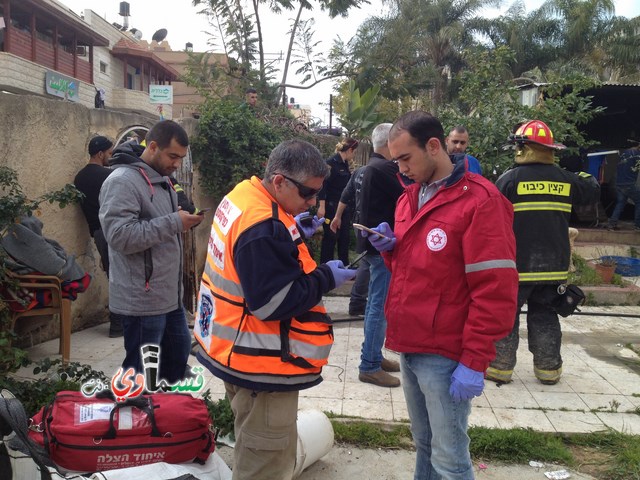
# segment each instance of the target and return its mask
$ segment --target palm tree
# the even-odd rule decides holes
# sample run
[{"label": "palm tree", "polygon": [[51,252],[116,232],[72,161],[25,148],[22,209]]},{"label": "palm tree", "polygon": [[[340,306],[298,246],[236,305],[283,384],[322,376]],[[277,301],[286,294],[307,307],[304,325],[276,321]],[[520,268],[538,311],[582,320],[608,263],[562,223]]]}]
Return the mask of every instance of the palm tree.
[{"label": "palm tree", "polygon": [[[444,102],[455,74],[463,67],[462,51],[474,43],[473,32],[469,26],[481,8],[496,4],[497,0],[392,0],[392,13],[385,17],[373,17],[366,21],[358,31],[349,51],[344,52],[346,58],[358,66],[359,86],[364,87],[377,83],[383,86],[381,91],[384,96],[393,95],[401,96],[407,94],[415,95],[426,94],[433,106]],[[367,83],[360,83],[363,76]]]},{"label": "palm tree", "polygon": [[514,53],[515,61],[511,63],[512,77],[520,77],[523,73],[538,68],[543,68],[548,64],[558,58],[561,38],[561,31],[559,21],[544,14],[537,10],[527,14],[525,4],[522,0],[513,4],[503,15],[493,19],[482,18],[473,20],[469,23],[470,28],[481,34],[488,40],[490,48],[494,49],[505,45]]},{"label": "palm tree", "polygon": [[561,53],[560,62],[556,67],[561,65],[585,72],[591,72],[592,76],[602,77],[607,57],[606,48],[607,42],[611,39],[613,31],[615,7],[613,0],[548,0],[539,9],[540,13],[557,19],[559,23],[561,35],[560,43]]}]

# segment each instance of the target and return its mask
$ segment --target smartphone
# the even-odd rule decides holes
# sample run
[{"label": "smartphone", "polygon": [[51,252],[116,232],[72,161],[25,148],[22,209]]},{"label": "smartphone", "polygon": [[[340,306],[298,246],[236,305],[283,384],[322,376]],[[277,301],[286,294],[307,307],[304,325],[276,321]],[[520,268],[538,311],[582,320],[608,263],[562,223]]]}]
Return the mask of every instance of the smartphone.
[{"label": "smartphone", "polygon": [[354,268],[355,268],[360,261],[361,260],[366,256],[368,252],[366,250],[363,252],[355,259],[348,265],[345,268],[349,269]]},{"label": "smartphone", "polygon": [[354,222],[353,227],[359,230],[367,231],[367,232],[378,235],[378,236],[383,238],[390,239],[390,238],[378,232],[377,232],[370,228],[360,224]]},{"label": "smartphone", "polygon": [[301,226],[307,227],[311,227],[313,223],[313,217],[311,216],[306,216],[304,217],[303,217],[298,220]]},{"label": "smartphone", "polygon": [[203,215],[207,212],[211,210],[210,208],[203,208],[198,211],[197,215]]}]

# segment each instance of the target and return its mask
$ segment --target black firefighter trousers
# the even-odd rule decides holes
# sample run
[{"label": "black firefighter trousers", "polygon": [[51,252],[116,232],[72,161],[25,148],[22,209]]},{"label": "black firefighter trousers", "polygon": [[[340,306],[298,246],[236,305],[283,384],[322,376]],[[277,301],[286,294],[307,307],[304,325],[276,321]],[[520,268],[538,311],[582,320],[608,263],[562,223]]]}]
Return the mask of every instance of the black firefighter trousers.
[{"label": "black firefighter trousers", "polygon": [[532,285],[520,284],[518,294],[518,308],[513,329],[509,335],[496,343],[496,357],[487,371],[487,379],[508,383],[511,379],[516,363],[516,357],[519,341],[519,320],[522,307],[527,302],[527,324],[529,351],[533,354],[534,374],[543,383],[556,383],[562,374],[561,342],[562,334],[558,315],[550,305],[557,296],[557,285]]}]

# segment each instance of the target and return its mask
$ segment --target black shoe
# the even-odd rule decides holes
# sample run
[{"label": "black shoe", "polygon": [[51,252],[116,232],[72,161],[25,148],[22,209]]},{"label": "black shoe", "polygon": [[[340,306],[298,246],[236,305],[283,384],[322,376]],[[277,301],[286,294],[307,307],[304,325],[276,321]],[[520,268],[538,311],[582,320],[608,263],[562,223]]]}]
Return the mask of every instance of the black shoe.
[{"label": "black shoe", "polygon": [[356,316],[360,317],[364,316],[365,312],[365,308],[350,308],[348,314],[349,312],[349,316]]}]

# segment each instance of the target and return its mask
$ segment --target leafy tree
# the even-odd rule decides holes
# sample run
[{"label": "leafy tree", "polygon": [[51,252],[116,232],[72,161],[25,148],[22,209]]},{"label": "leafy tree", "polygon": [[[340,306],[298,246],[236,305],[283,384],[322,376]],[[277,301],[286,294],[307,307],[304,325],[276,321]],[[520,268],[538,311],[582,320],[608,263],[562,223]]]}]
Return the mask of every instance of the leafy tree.
[{"label": "leafy tree", "polygon": [[219,101],[209,101],[202,106],[197,134],[191,146],[195,162],[198,166],[202,188],[218,201],[240,181],[262,173],[271,150],[282,140],[277,131],[272,125],[257,118],[250,108],[240,108],[237,103],[231,100],[224,99]]},{"label": "leafy tree", "polygon": [[585,96],[583,92],[594,85],[594,81],[579,75],[569,78],[556,78],[542,88],[541,95],[543,99],[534,108],[521,105],[518,91],[509,77],[509,66],[513,60],[513,53],[508,47],[500,47],[491,51],[468,51],[465,56],[470,68],[461,74],[461,88],[458,102],[438,109],[437,113],[446,129],[462,123],[469,130],[471,138],[469,152],[478,158],[487,177],[494,179],[513,163],[513,151],[504,148],[509,135],[515,126],[525,120],[540,119],[549,125],[558,141],[569,145],[568,154],[577,154],[580,148],[587,148],[591,143],[578,128],[602,112],[602,108],[594,108],[591,103],[591,97]]},{"label": "leafy tree", "polygon": [[481,8],[497,3],[492,0],[410,0],[393,2],[393,11],[387,16],[373,16],[363,23],[354,38],[349,43],[335,42],[331,58],[333,71],[352,70],[350,76],[357,77],[358,84],[364,88],[377,84],[381,84],[381,94],[389,99],[400,98],[408,95],[417,99],[429,108],[442,104],[450,99],[456,88],[453,80],[464,65],[462,51],[474,43],[472,22]]},{"label": "leafy tree", "polygon": [[471,21],[470,26],[488,40],[490,48],[496,48],[500,46],[508,46],[515,54],[510,64],[513,77],[519,77],[525,72],[545,66],[558,58],[561,34],[559,22],[537,10],[527,13],[524,1],[518,1],[511,5],[505,14],[493,19],[478,18]]},{"label": "leafy tree", "polygon": [[356,87],[356,82],[350,79],[349,86],[349,92],[347,109],[339,118],[342,125],[348,131],[348,135],[361,137],[370,134],[373,129],[381,120],[381,115],[377,113],[378,95],[380,88],[379,84],[370,88],[361,95],[359,88]]},{"label": "leafy tree", "polygon": [[[289,32],[290,38],[285,61],[283,68],[283,75],[280,84],[280,88],[278,98],[282,99],[283,103],[286,103],[286,92],[288,72],[296,37],[298,34],[298,29],[301,24],[301,17],[303,10],[312,10],[314,5],[307,0],[298,0],[298,9],[296,18],[293,22]],[[350,9],[359,7],[363,3],[368,3],[368,0],[319,0],[320,9],[329,13],[330,18],[334,18],[338,16],[346,16]],[[324,77],[320,81],[333,77],[330,72],[329,75]],[[323,65],[322,72],[328,71]],[[307,42],[307,46],[311,45]],[[319,83],[317,79],[315,83]],[[308,22],[305,26],[307,28]]]},{"label": "leafy tree", "polygon": [[[248,8],[242,0],[227,2],[219,0],[192,0],[193,5],[204,7],[199,13],[207,16],[218,33],[212,34],[213,40],[209,43],[214,45],[217,38],[229,59],[229,66],[226,70],[226,74],[240,81],[236,86],[242,89],[251,86],[259,88],[263,102],[273,101],[276,105],[280,100],[286,104],[286,90],[287,80],[300,25],[307,29],[311,23],[302,19],[302,12],[313,10],[314,4],[308,0],[271,0],[267,2],[259,0],[251,0],[250,9],[252,13],[247,13]],[[276,14],[288,10],[296,10],[296,16],[289,31],[289,43],[283,68],[282,79],[275,89],[269,87],[275,71],[274,66],[265,60],[260,12],[260,6],[265,5]],[[330,17],[345,16],[351,7],[357,7],[367,0],[317,0],[322,11],[327,11]],[[188,77],[192,82],[197,82],[199,78],[197,68],[195,74]],[[258,64],[256,70],[253,66],[256,60]],[[322,67],[319,72],[326,71]],[[321,81],[328,77],[317,80]]]},{"label": "leafy tree", "polygon": [[211,98],[202,106],[197,135],[192,139],[191,144],[194,162],[198,167],[201,187],[218,202],[238,183],[254,175],[261,176],[272,149],[281,141],[294,138],[299,138],[314,144],[326,158],[331,155],[336,142],[335,137],[314,135],[296,130],[286,109],[266,110],[257,113],[247,107],[239,106],[237,101],[229,98],[217,99]]}]

